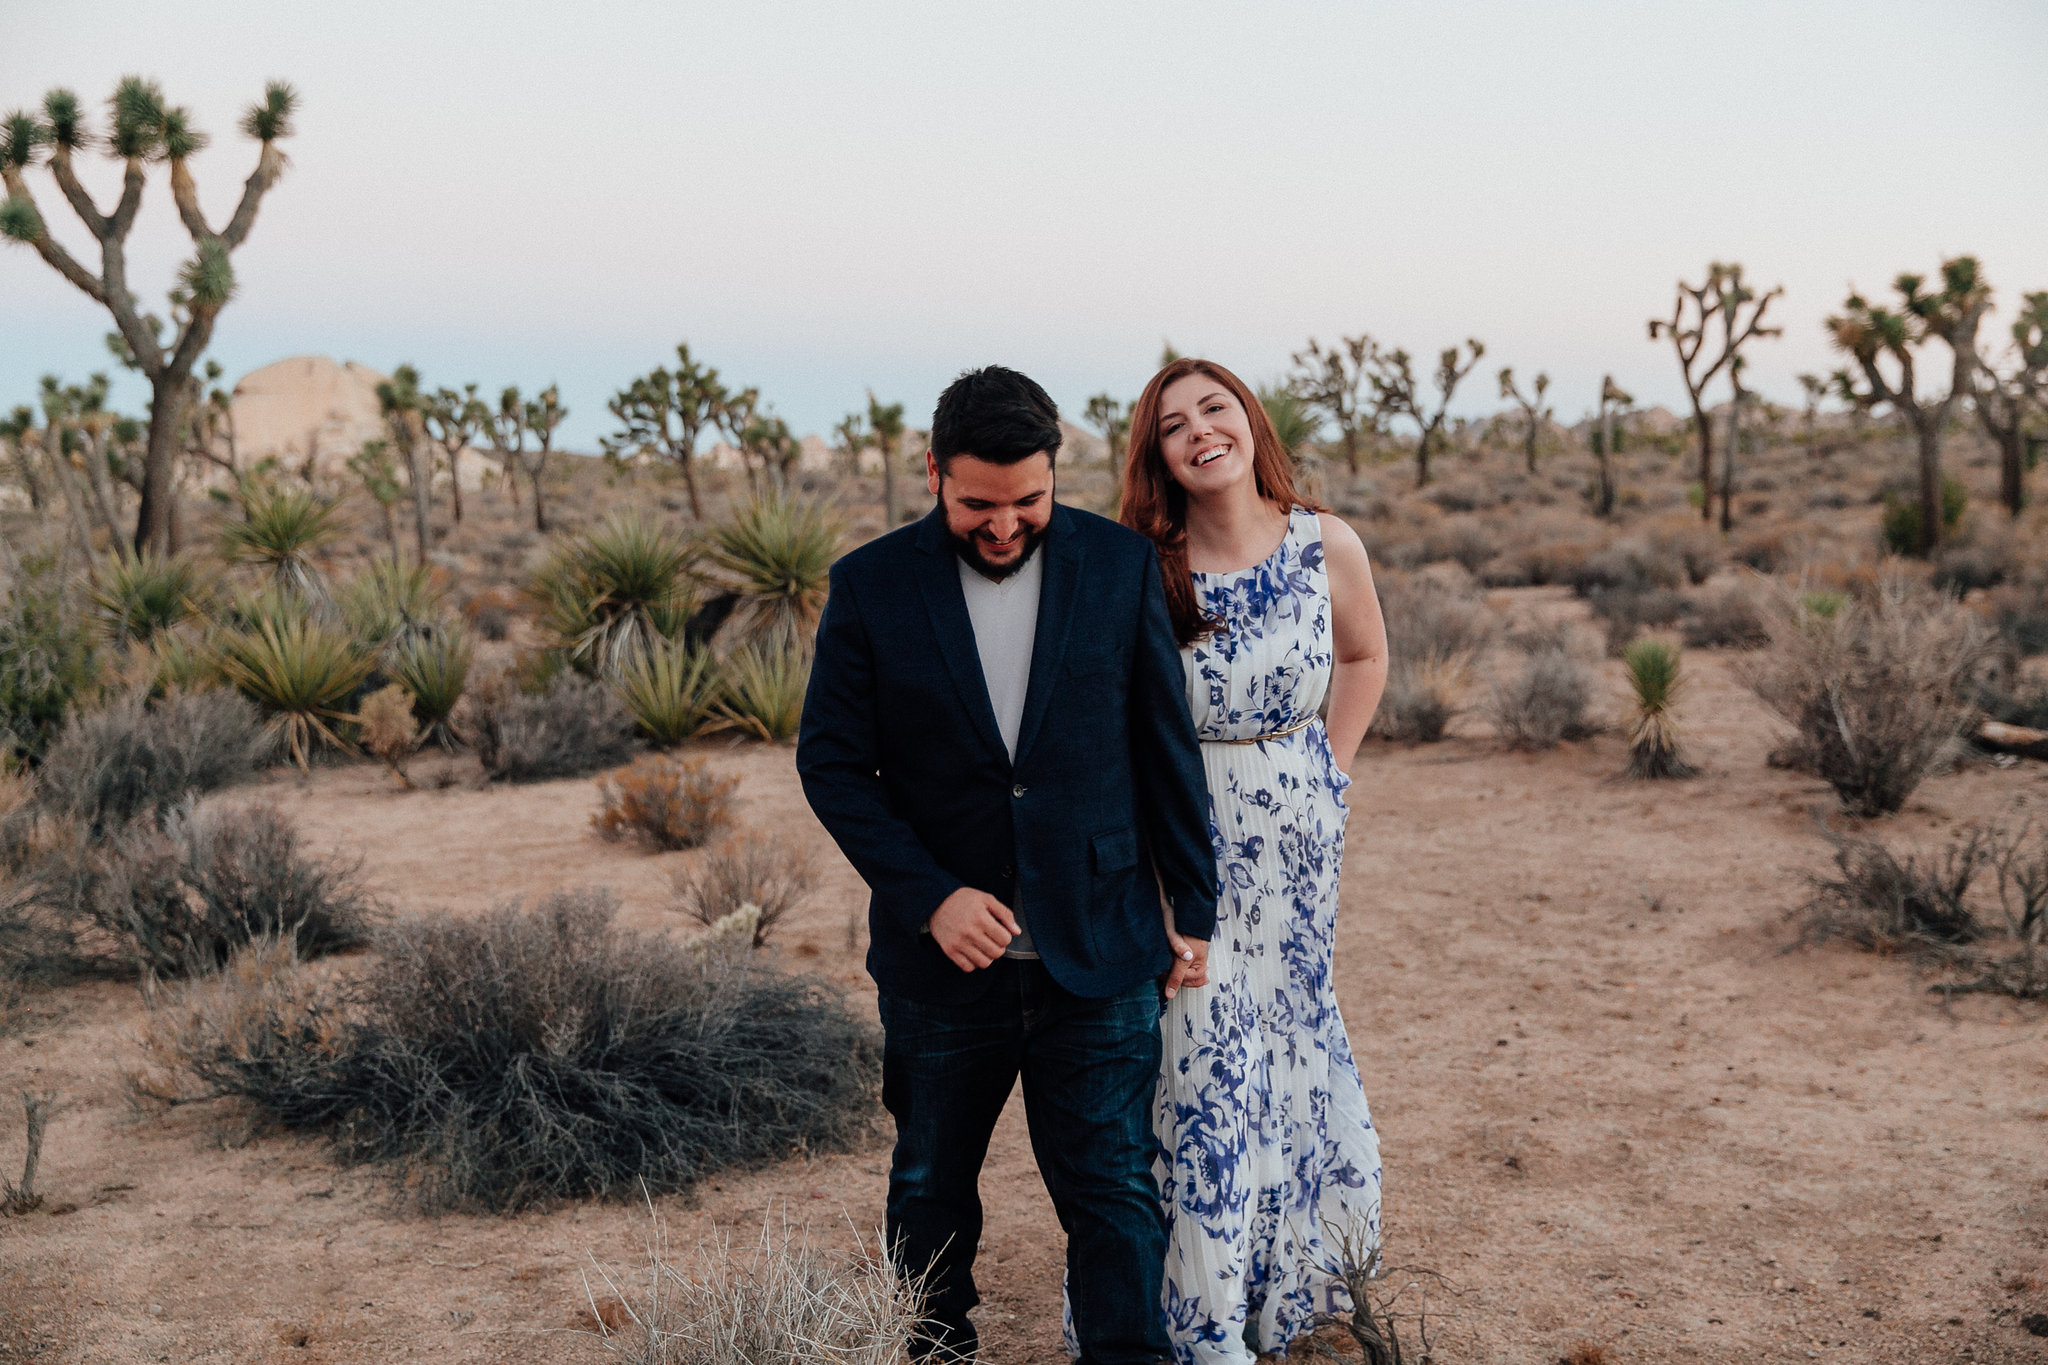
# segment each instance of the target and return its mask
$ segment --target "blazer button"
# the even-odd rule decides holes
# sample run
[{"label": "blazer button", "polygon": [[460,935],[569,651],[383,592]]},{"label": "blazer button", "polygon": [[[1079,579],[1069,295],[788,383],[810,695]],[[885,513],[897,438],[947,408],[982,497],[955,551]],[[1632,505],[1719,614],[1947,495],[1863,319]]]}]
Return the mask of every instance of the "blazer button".
[{"label": "blazer button", "polygon": [[1027,789],[1023,784],[1013,786],[1011,794],[1014,798],[1021,799],[1026,793]]},{"label": "blazer button", "polygon": [[1000,870],[1000,874],[1005,880],[1015,878],[1015,868],[1011,865],[1004,865]]}]

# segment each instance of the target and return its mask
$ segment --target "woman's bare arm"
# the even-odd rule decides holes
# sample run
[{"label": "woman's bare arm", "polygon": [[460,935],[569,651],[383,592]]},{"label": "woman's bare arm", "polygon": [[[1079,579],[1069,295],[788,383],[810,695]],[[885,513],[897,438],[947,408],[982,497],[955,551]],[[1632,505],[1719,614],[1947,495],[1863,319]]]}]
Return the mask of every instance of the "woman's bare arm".
[{"label": "woman's bare arm", "polygon": [[1386,684],[1388,665],[1385,627],[1364,546],[1354,530],[1334,513],[1319,514],[1331,598],[1335,661],[1326,718],[1328,737],[1336,762],[1347,775],[1379,703]]}]

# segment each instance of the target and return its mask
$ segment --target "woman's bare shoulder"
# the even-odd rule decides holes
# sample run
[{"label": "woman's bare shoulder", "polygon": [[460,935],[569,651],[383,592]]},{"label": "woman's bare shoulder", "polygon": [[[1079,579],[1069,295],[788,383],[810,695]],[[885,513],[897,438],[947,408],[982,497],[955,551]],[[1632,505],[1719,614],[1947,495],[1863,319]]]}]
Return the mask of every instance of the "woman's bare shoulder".
[{"label": "woman's bare shoulder", "polygon": [[1343,518],[1334,512],[1324,511],[1317,514],[1320,527],[1326,561],[1354,570],[1363,569],[1367,563],[1367,552],[1355,529]]}]

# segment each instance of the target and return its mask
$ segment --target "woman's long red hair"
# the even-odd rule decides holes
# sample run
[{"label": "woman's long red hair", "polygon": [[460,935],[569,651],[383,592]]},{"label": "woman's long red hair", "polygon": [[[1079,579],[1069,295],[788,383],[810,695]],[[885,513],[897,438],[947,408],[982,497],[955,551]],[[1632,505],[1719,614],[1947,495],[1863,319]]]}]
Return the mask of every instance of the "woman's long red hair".
[{"label": "woman's long red hair", "polygon": [[1208,360],[1185,358],[1171,362],[1152,378],[1132,409],[1129,449],[1122,478],[1119,521],[1153,540],[1161,563],[1165,596],[1177,641],[1183,648],[1218,626],[1202,612],[1193,587],[1187,547],[1187,493],[1165,467],[1159,430],[1163,391],[1191,373],[1207,375],[1233,394],[1245,410],[1253,438],[1253,472],[1259,496],[1288,512],[1297,507],[1326,510],[1305,500],[1296,489],[1291,460],[1257,395],[1228,369]]}]

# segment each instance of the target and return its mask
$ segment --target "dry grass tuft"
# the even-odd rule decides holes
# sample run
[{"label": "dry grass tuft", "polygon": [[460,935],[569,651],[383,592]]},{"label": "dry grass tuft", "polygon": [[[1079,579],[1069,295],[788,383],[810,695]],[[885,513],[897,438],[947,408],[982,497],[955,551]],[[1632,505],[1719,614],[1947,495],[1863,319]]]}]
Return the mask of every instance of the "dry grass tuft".
[{"label": "dry grass tuft", "polygon": [[1493,640],[1497,622],[1480,600],[1469,576],[1453,570],[1410,574],[1384,573],[1376,580],[1388,632],[1389,670],[1386,692],[1372,725],[1375,732],[1397,741],[1437,742],[1462,708],[1475,665]]},{"label": "dry grass tuft", "polygon": [[1595,676],[1588,664],[1566,648],[1544,647],[1530,653],[1520,671],[1506,679],[1496,679],[1486,708],[1499,738],[1510,748],[1521,750],[1549,749],[1564,741],[1582,739],[1597,733],[1600,727],[1590,714]]},{"label": "dry grass tuft", "polygon": [[716,925],[747,905],[758,911],[751,946],[762,947],[777,923],[802,901],[816,881],[816,863],[808,848],[785,838],[748,834],[722,841],[692,866],[672,875],[676,907],[707,927]]},{"label": "dry grass tuft", "polygon": [[646,755],[625,768],[598,780],[601,808],[590,817],[594,828],[606,840],[637,838],[662,851],[700,847],[730,820],[732,797],[739,779],[713,775],[704,759]]}]

